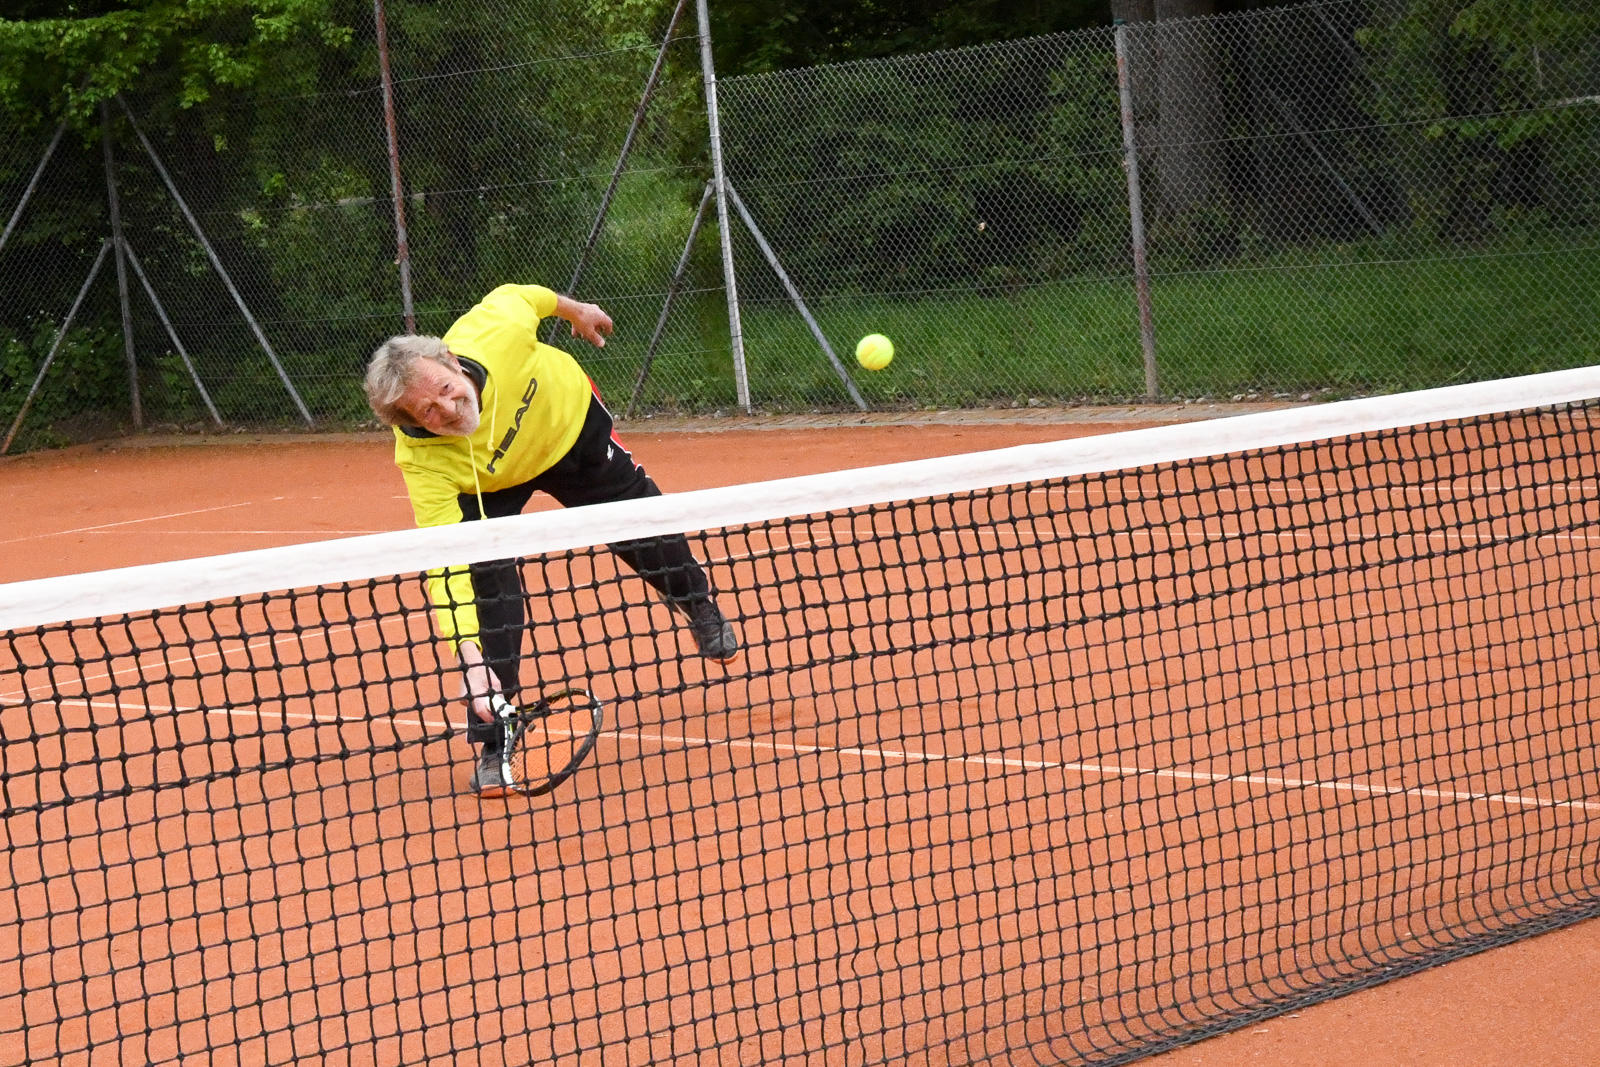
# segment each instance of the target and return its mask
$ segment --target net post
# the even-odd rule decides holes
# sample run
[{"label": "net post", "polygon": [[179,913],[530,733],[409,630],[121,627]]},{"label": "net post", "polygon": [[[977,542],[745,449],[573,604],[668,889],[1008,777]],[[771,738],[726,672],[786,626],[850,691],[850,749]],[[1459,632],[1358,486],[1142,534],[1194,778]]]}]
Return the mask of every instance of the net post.
[{"label": "net post", "polygon": [[764,237],[747,208],[730,182],[727,191],[742,220],[822,349],[855,405],[864,412],[870,409],[846,369],[833,350],[825,335],[809,310],[797,288],[785,271],[776,255]]},{"label": "net post", "polygon": [[714,193],[714,185],[708,181],[692,221],[682,254],[668,288],[659,318],[649,343],[631,397],[622,418],[626,419],[631,417],[642,394],[658,344],[666,326],[674,299],[688,266],[689,260],[709,203]]},{"label": "net post", "polygon": [[742,413],[751,413],[751,399],[735,275],[726,181],[720,133],[715,72],[712,51],[707,0],[696,0],[703,79],[707,110],[723,269],[729,317],[730,337],[738,406]]},{"label": "net post", "polygon": [[373,0],[383,108],[396,230],[396,262],[398,266],[404,324],[407,333],[415,333],[415,317],[411,279],[409,242],[405,215],[403,187],[398,146],[394,88],[390,63],[384,0]]},{"label": "net post", "polygon": [[1119,18],[1114,27],[1115,48],[1124,154],[1124,163],[1127,179],[1133,259],[1145,379],[1146,397],[1153,400],[1159,396],[1158,371],[1149,274],[1134,119],[1126,25]]},{"label": "net post", "polygon": [[132,129],[149,157],[167,189],[206,253],[209,261],[218,274],[264,351],[307,426],[315,426],[314,420],[262,330],[178,188],[138,123],[125,99],[119,94],[117,98],[128,118]]},{"label": "net post", "polygon": [[124,253],[125,246],[117,185],[114,170],[114,154],[109,106],[102,100],[99,105],[107,201],[111,226],[124,350],[129,380],[131,409],[134,427],[138,430],[143,428],[143,416],[132,327],[131,304],[129,298],[126,263]]},{"label": "net post", "polygon": [[2,251],[14,231],[44,172],[67,128],[68,121],[64,118],[57,128],[33,173],[3,231],[0,231],[0,251]]},{"label": "net post", "polygon": [[97,276],[112,245],[112,238],[104,238],[97,256],[74,301],[13,422],[0,447],[0,456],[8,451],[34,400],[46,373],[57,355],[93,282]]}]

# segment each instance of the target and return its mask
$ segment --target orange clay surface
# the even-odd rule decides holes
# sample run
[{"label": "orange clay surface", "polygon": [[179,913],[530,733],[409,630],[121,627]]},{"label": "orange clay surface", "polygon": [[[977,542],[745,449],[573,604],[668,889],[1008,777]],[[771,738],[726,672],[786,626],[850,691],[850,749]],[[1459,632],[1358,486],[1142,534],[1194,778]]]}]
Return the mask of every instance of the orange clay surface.
[{"label": "orange clay surface", "polygon": [[[406,528],[411,515],[385,439],[370,435],[320,438],[226,438],[204,442],[113,444],[0,460],[0,493],[7,522],[0,531],[0,582]],[[1222,1064],[1343,1065],[1600,1065],[1600,922],[1589,922],[1472,957],[1145,1061],[1163,1067]],[[663,432],[648,423],[622,428],[623,439],[666,491],[707,487],[1128,429],[1138,424],[1062,416],[1008,421],[716,430],[693,426]]]}]

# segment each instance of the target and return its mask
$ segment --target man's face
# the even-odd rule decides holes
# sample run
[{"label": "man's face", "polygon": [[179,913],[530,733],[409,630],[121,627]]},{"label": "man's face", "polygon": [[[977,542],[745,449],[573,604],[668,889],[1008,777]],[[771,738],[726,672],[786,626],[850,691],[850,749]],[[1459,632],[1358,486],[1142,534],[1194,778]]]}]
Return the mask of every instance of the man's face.
[{"label": "man's face", "polygon": [[440,436],[468,436],[477,429],[480,417],[479,399],[473,383],[459,367],[447,367],[429,359],[418,359],[414,365],[414,377],[396,406],[407,416],[413,424]]}]

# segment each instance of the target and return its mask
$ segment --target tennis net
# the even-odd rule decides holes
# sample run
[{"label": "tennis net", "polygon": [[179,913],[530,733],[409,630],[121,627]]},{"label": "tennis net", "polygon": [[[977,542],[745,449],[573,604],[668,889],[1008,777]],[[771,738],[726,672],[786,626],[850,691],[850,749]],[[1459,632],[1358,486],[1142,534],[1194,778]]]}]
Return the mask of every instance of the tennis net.
[{"label": "tennis net", "polygon": [[[1600,545],[1599,371],[1586,370],[520,517],[0,587],[0,793],[0,1063],[1108,1063],[1121,1061],[1600,912],[1600,785],[1593,692],[1600,654],[1593,571]],[[515,558],[526,585],[525,686],[588,689],[608,716],[591,760],[549,797],[484,802],[465,790],[471,763],[450,655],[430,620],[424,571]],[[701,659],[677,616],[604,546],[686,532],[745,648],[727,668]]]}]

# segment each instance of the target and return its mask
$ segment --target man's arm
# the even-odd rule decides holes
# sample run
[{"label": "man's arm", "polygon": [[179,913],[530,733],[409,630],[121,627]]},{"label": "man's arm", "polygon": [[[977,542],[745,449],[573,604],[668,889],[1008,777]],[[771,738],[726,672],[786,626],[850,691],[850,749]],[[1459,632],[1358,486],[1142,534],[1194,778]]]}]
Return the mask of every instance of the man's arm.
[{"label": "man's arm", "polygon": [[[499,691],[498,680],[484,662],[479,640],[479,622],[475,594],[468,567],[437,568],[428,573],[426,585],[440,635],[457,654],[460,676],[452,698],[465,701],[470,711],[483,721],[492,721],[491,700]],[[453,483],[438,471],[418,464],[402,463],[400,467],[419,527],[448,525],[461,522],[463,518]]]},{"label": "man's arm", "polygon": [[493,707],[494,698],[499,695],[499,684],[494,674],[484,662],[481,650],[476,640],[461,640],[457,649],[463,680],[457,698],[465,701],[470,711],[483,721],[489,722],[494,720]]},{"label": "man's arm", "polygon": [[605,338],[613,332],[613,320],[597,305],[577,301],[557,293],[555,314],[570,323],[573,334],[597,347],[605,347]]},{"label": "man's arm", "polygon": [[468,567],[459,566],[434,569],[427,574],[426,585],[439,635],[456,654],[459,681],[450,698],[465,701],[471,711],[484,721],[492,721],[491,702],[500,689],[497,678],[484,662],[480,641],[476,595]]}]

